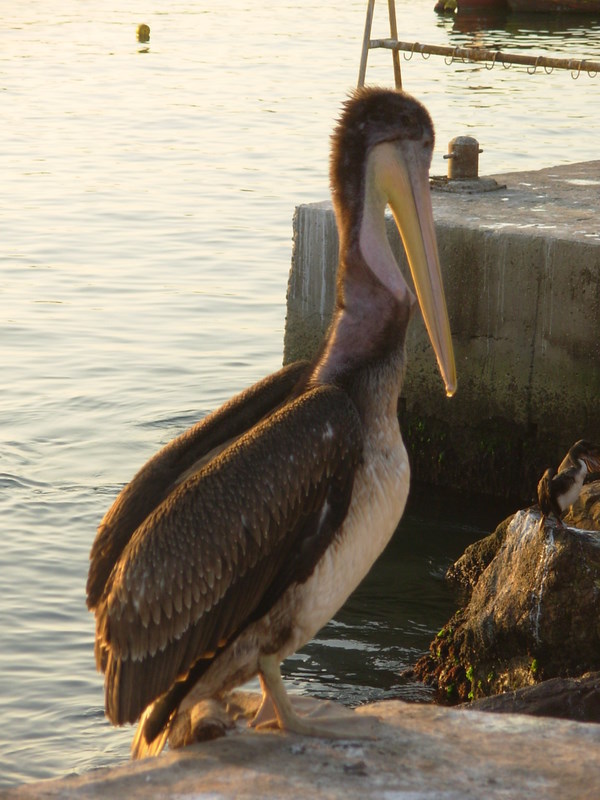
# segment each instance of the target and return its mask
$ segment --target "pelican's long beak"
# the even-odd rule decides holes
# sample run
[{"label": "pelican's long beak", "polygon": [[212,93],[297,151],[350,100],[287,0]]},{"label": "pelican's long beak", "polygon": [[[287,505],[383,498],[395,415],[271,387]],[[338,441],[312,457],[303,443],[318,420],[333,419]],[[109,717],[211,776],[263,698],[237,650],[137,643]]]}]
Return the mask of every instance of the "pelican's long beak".
[{"label": "pelican's long beak", "polygon": [[429,165],[415,142],[405,141],[395,145],[394,166],[389,173],[386,190],[389,203],[403,241],[424,320],[437,360],[448,396],[452,396],[456,390],[457,383],[455,362],[436,239],[429,184]]}]

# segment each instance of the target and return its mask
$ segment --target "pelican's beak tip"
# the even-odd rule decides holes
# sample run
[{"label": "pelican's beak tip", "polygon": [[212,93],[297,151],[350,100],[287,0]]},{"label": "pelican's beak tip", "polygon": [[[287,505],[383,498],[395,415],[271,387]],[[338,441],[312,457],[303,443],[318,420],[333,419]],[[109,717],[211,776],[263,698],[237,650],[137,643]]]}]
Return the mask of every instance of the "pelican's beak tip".
[{"label": "pelican's beak tip", "polygon": [[454,396],[457,390],[457,381],[455,377],[452,381],[445,381],[446,397],[450,398]]}]

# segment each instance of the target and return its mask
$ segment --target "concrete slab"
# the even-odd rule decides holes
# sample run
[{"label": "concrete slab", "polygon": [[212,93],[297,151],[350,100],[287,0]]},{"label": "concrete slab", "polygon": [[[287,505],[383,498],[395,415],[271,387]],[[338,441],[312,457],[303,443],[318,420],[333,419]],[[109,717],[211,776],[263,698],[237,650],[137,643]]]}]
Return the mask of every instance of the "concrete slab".
[{"label": "concrete slab", "polygon": [[534,233],[546,238],[567,240],[600,245],[600,160],[553,167],[541,170],[509,173],[491,176],[501,188],[495,192],[455,194],[433,190],[435,220],[456,223],[457,202],[462,227],[483,228],[493,231],[508,231],[530,235]]}]

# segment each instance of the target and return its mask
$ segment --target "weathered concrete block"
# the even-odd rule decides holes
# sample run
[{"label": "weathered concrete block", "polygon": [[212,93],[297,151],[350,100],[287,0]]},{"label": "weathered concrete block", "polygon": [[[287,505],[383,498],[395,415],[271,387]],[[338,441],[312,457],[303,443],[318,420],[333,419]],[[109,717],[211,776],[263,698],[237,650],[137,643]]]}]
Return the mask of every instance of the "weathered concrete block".
[{"label": "weathered concrete block", "polygon": [[332,207],[330,201],[300,206],[296,209],[293,220],[293,240],[292,263],[288,283],[286,324],[284,338],[284,364],[312,356],[318,348],[329,323],[334,303],[339,240]]},{"label": "weathered concrete block", "polygon": [[377,738],[371,741],[312,739],[277,733],[239,731],[215,741],[200,744],[108,770],[98,770],[82,776],[26,785],[0,794],[4,800],[25,800],[59,798],[73,800],[103,800],[107,798],[178,800],[303,800],[312,796],[324,800],[408,800],[412,798],[426,800],[504,800],[511,797],[521,800],[597,800],[600,783],[600,725],[562,720],[549,720],[510,714],[497,715],[394,701],[387,701],[359,708],[356,714],[376,715],[381,721]]},{"label": "weathered concrete block", "polygon": [[[538,171],[495,176],[504,189],[480,194],[433,193],[433,205],[457,362],[459,389],[454,399],[447,401],[421,318],[413,322],[408,340],[408,370],[400,405],[401,420],[416,479],[454,487],[531,499],[541,471],[580,438],[600,440],[600,216],[598,212],[600,161]],[[334,298],[338,239],[330,203],[299,206],[294,217],[294,247],[288,293],[284,354],[285,362],[314,355],[329,321]],[[406,276],[408,272],[395,224],[388,219],[388,234]]]}]

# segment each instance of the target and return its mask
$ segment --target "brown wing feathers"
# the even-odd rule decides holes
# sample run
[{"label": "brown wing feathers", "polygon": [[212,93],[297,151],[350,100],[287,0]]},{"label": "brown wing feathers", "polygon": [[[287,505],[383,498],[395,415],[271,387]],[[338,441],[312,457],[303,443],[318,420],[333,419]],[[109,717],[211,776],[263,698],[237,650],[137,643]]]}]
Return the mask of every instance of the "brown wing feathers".
[{"label": "brown wing feathers", "polygon": [[331,387],[313,390],[287,406],[227,448],[197,473],[175,489],[134,533],[114,567],[97,608],[97,655],[99,667],[105,670],[107,714],[113,722],[135,721],[145,706],[169,689],[176,679],[184,677],[196,661],[214,651],[252,619],[262,614],[293,580],[306,580],[317,558],[327,546],[347,508],[355,469],[361,452],[360,422],[353,405],[343,393]]},{"label": "brown wing feathers", "polygon": [[242,434],[285,400],[306,368],[306,362],[298,362],[284,368],[237,395],[222,407],[163,447],[134,477],[121,493],[102,521],[92,548],[87,586],[87,606],[93,610],[100,599],[110,573],[133,534],[149,515],[168,495],[179,476],[208,454],[231,439]]}]

